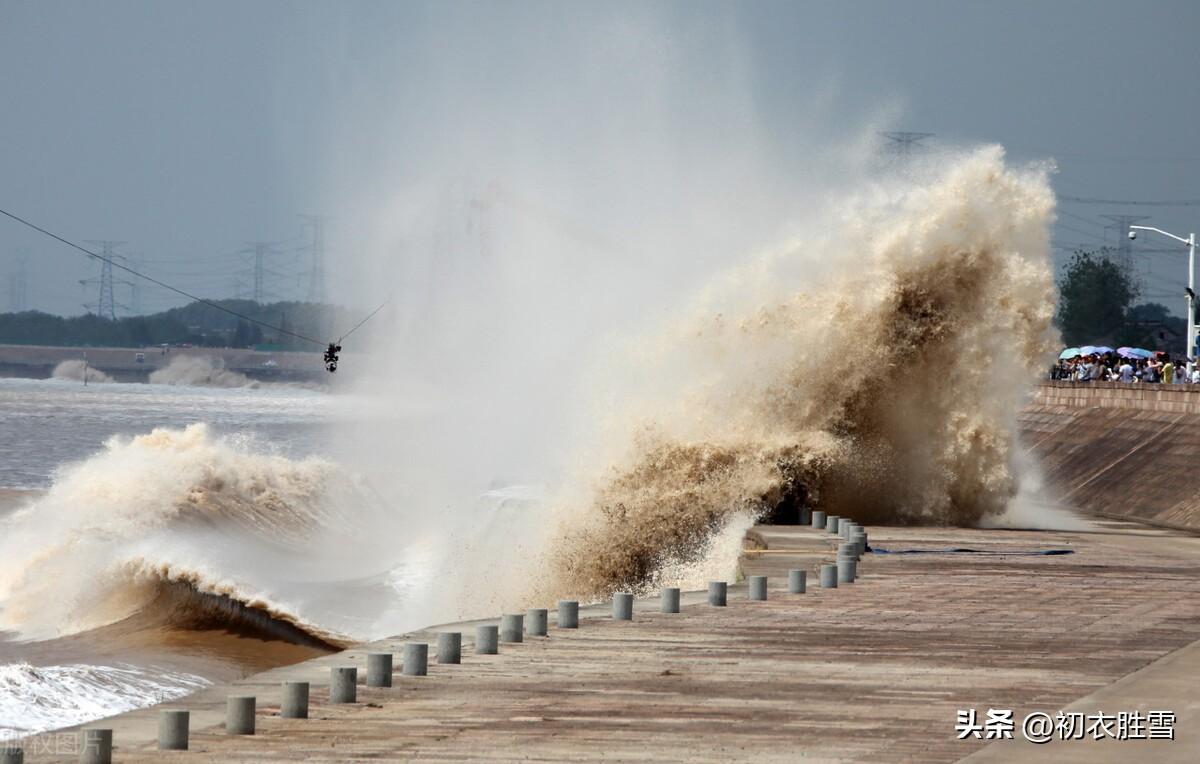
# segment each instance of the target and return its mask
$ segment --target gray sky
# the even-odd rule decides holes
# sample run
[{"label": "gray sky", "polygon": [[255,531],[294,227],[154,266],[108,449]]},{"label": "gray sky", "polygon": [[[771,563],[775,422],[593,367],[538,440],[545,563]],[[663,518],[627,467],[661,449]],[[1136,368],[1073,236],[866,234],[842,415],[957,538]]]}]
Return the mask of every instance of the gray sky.
[{"label": "gray sky", "polygon": [[[250,295],[247,240],[284,241],[270,260],[269,296],[303,298],[308,284],[301,213],[328,213],[331,267],[352,272],[380,237],[364,232],[364,208],[423,177],[465,178],[475,189],[535,156],[544,189],[578,188],[580,198],[558,202],[553,190],[537,197],[558,209],[598,211],[584,222],[593,230],[615,229],[624,241],[639,236],[638,216],[686,216],[695,194],[623,209],[620,190],[647,173],[690,188],[705,185],[711,160],[732,191],[752,185],[759,167],[801,177],[818,147],[873,128],[936,132],[935,144],[1002,142],[1015,159],[1055,158],[1060,168],[1054,184],[1062,195],[1116,199],[1199,199],[1199,5],[1193,2],[947,2],[545,3],[0,1],[0,205],[75,240],[112,239],[128,242],[117,251],[143,258],[146,272],[211,297]],[[0,219],[0,310],[9,309],[9,276],[26,256],[28,307],[74,315],[96,295],[78,283],[98,270],[81,255]],[[1064,202],[1055,240],[1067,246],[1117,241],[1100,214],[1148,214],[1150,223],[1182,234],[1200,227],[1200,207],[1115,207]],[[1135,260],[1146,275],[1145,293],[1178,311],[1185,258],[1152,252]],[[146,287],[141,296],[146,312],[179,303],[176,298]],[[345,302],[373,300],[378,290],[340,291],[334,283],[331,296]],[[735,205],[723,208],[748,227],[760,219]],[[1160,250],[1166,243],[1143,236],[1137,247]],[[130,291],[118,287],[117,302],[130,303]],[[613,72],[612,60],[637,65]]]}]

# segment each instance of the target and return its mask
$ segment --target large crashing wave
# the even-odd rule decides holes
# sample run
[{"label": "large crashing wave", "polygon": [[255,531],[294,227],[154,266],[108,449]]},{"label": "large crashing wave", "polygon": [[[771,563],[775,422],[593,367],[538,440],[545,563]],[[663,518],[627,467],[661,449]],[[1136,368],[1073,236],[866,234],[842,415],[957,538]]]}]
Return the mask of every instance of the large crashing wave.
[{"label": "large crashing wave", "polygon": [[989,148],[956,161],[929,178],[874,189],[830,212],[815,236],[769,253],[713,285],[695,314],[634,347],[633,357],[595,374],[618,381],[599,399],[615,403],[598,415],[608,423],[586,469],[560,492],[514,511],[413,501],[389,507],[339,466],[321,459],[290,460],[212,436],[203,425],[110,442],[103,453],[63,471],[44,498],[0,522],[0,627],[25,637],[69,633],[152,611],[188,628],[232,622],[291,638],[303,635],[329,643],[381,636],[434,622],[552,601],[555,596],[602,597],[617,589],[643,590],[667,582],[692,587],[711,575],[732,574],[745,527],[780,503],[793,502],[870,522],[971,524],[1002,513],[1019,485],[1014,463],[1015,419],[1026,386],[1051,348],[1053,289],[1047,241],[1054,200],[1043,172],[1006,168],[1000,150]]},{"label": "large crashing wave", "polygon": [[88,630],[135,616],[157,627],[236,629],[297,642],[329,645],[372,634],[375,619],[384,616],[396,593],[391,581],[404,547],[389,535],[388,514],[374,495],[333,463],[320,459],[293,460],[260,452],[246,444],[212,437],[204,424],[180,430],[160,429],[129,440],[113,438],[101,453],[81,463],[64,468],[45,495],[0,521],[0,631],[11,631],[25,639],[40,639]]},{"label": "large crashing wave", "polygon": [[614,420],[609,439],[631,443],[565,516],[562,543],[551,553],[557,570],[552,589],[587,595],[655,585],[668,571],[711,554],[711,539],[735,517],[756,517],[785,501],[802,501],[811,507],[873,523],[972,524],[1003,512],[1018,487],[1014,469],[1015,417],[1028,385],[1052,348],[1053,285],[1047,237],[1055,202],[1043,170],[1007,168],[999,147],[977,151],[922,179],[873,189],[831,213],[829,230],[769,254],[712,287],[697,317],[680,323],[639,349],[636,362],[621,370],[629,388],[609,398],[642,402]]}]

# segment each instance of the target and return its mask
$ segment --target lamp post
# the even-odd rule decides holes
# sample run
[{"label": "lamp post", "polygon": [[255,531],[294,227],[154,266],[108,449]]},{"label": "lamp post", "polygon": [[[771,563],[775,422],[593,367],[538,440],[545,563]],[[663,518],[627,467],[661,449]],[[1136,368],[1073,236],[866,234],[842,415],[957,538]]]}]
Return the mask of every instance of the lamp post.
[{"label": "lamp post", "polygon": [[1197,327],[1195,323],[1194,302],[1196,297],[1194,289],[1196,233],[1192,233],[1186,238],[1175,235],[1154,227],[1131,225],[1129,235],[1131,239],[1136,238],[1136,230],[1143,230],[1152,231],[1168,237],[1184,244],[1188,247],[1188,284],[1186,292],[1187,309],[1186,314],[1187,338],[1187,346],[1186,350],[1188,381],[1191,382],[1191,375],[1195,365],[1195,358]]}]

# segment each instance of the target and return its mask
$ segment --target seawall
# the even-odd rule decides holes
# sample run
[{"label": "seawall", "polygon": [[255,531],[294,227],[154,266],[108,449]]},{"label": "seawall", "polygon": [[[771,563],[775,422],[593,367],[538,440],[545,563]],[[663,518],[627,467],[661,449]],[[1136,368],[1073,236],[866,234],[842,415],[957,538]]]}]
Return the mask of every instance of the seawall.
[{"label": "seawall", "polygon": [[1172,528],[1200,532],[1200,385],[1174,385],[1050,382],[1039,383],[1019,418],[1023,444],[1032,453],[1050,493],[1062,503],[1096,515],[1129,519]]},{"label": "seawall", "polygon": [[208,357],[224,368],[261,381],[291,382],[324,381],[326,374],[320,353],[289,351],[272,352],[226,348],[171,348],[168,352],[159,347],[131,348],[94,348],[0,344],[0,377],[49,378],[59,363],[69,360],[87,360],[90,366],[121,382],[147,382],[150,373],[166,367],[174,359],[180,356]]}]

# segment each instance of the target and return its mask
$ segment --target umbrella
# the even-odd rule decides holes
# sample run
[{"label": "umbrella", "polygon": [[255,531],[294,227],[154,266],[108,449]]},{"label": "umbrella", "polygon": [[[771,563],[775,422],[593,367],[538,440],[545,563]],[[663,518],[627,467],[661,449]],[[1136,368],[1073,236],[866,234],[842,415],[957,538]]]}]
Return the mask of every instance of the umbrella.
[{"label": "umbrella", "polygon": [[1094,351],[1099,354],[1103,354],[1115,352],[1113,348],[1106,346],[1097,346]]},{"label": "umbrella", "polygon": [[1130,348],[1129,351],[1133,356],[1141,358],[1151,358],[1156,354],[1152,351],[1140,348]]},{"label": "umbrella", "polygon": [[1126,346],[1118,347],[1116,351],[1118,355],[1124,358],[1135,358],[1142,357],[1133,352],[1134,349]]},{"label": "umbrella", "polygon": [[1092,355],[1098,353],[1099,349],[1095,346],[1082,346],[1079,348],[1081,355]]},{"label": "umbrella", "polygon": [[1059,359],[1068,359],[1077,357],[1082,354],[1080,348],[1068,348],[1060,352]]}]

